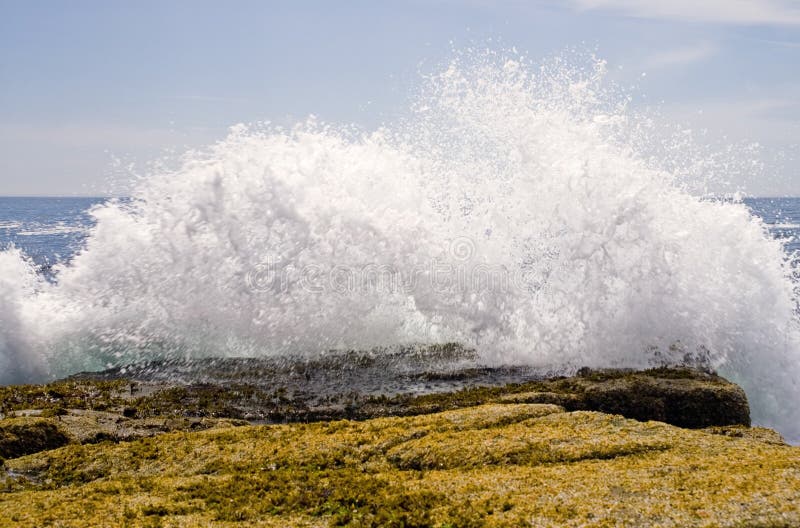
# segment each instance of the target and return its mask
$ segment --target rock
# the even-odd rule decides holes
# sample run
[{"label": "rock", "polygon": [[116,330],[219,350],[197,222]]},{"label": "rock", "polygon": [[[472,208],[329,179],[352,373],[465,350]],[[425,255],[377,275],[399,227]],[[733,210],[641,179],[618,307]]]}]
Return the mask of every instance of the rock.
[{"label": "rock", "polygon": [[657,420],[681,427],[694,428],[731,425],[750,425],[750,413],[746,395],[741,388],[718,376],[689,368],[662,368],[639,372],[617,371],[583,371],[578,378],[582,391],[582,399],[586,409],[621,415],[639,420]]},{"label": "rock", "polygon": [[441,411],[492,402],[509,403],[552,404],[561,406],[570,411],[588,410],[620,415],[642,421],[654,420],[689,428],[701,428],[713,426],[750,425],[749,407],[745,393],[740,387],[716,375],[689,368],[659,368],[642,371],[620,370],[594,370],[583,368],[575,377],[563,377],[499,387],[475,387],[452,393],[409,397],[401,396],[381,402],[383,406],[371,407],[369,403],[360,409],[361,414],[384,415],[407,415]]},{"label": "rock", "polygon": [[[460,390],[419,395],[408,394],[369,396],[340,383],[339,392],[324,398],[315,398],[314,381],[305,379],[292,390],[241,383],[198,383],[185,385],[151,382],[138,384],[139,392],[131,394],[129,381],[80,379],[38,386],[0,387],[0,407],[16,413],[35,413],[44,417],[54,417],[75,441],[82,443],[104,440],[126,440],[150,434],[153,429],[173,430],[212,426],[215,419],[239,419],[272,423],[326,421],[348,418],[361,420],[378,417],[420,415],[495,402],[514,403],[555,404],[570,410],[595,410],[645,421],[655,420],[690,428],[750,424],[748,404],[744,393],[739,387],[715,375],[686,368],[662,368],[638,372],[621,370],[581,370],[577,376],[464,388]],[[467,372],[454,371],[450,377],[475,374],[469,368]],[[152,426],[148,420],[167,425]]]},{"label": "rock", "polygon": [[749,410],[744,391],[718,376],[691,368],[660,368],[642,371],[580,369],[576,376],[543,379],[543,371],[521,365],[492,367],[480,365],[478,352],[457,344],[452,344],[335,352],[314,358],[293,357],[271,358],[215,358],[153,362],[72,376],[67,380],[39,386],[0,387],[0,410],[39,409],[50,415],[72,409],[112,412],[125,418],[225,418],[274,423],[321,421],[425,414],[493,402],[542,403],[560,405],[569,410],[594,410],[642,420],[655,420],[690,428],[750,424]]},{"label": "rock", "polygon": [[533,392],[513,393],[499,397],[497,401],[501,403],[516,403],[539,404],[552,404],[575,410],[585,407],[584,401],[582,397],[576,394],[552,392],[543,391],[539,392]]},{"label": "rock", "polygon": [[760,427],[730,426],[718,426],[704,429],[704,431],[713,434],[717,434],[735,438],[743,438],[762,442],[775,445],[780,445],[787,446],[786,442],[782,436],[777,432],[768,428]]},{"label": "rock", "polygon": [[[43,526],[56,522],[66,526],[165,525],[364,526],[800,526],[800,448],[787,446],[776,432],[750,426],[748,403],[742,389],[718,376],[689,368],[667,368],[642,371],[581,369],[577,376],[483,386],[436,394],[368,397],[354,392],[316,404],[303,393],[240,384],[172,386],[142,385],[142,393],[131,394],[127,382],[81,380],[47,385],[0,388],[0,408],[26,417],[0,419],[0,526]],[[248,411],[258,420],[314,422],[250,426],[236,418]]]},{"label": "rock", "polygon": [[566,412],[554,405],[495,403],[426,415],[303,424],[252,426],[192,432],[175,432],[119,444],[76,445],[6,461],[7,477],[0,476],[0,526],[236,526],[590,526],[800,526],[800,448],[781,445],[750,436],[746,427],[691,430],[653,421],[643,422],[591,411]]},{"label": "rock", "polygon": [[0,458],[13,458],[46,450],[56,449],[68,444],[70,440],[67,434],[56,424],[51,420],[43,418],[7,418],[0,421]]},{"label": "rock", "polygon": [[70,444],[92,444],[106,441],[117,442],[130,441],[174,431],[193,431],[219,427],[242,426],[248,423],[241,420],[218,418],[194,418],[178,417],[130,419],[113,412],[75,409],[55,415],[46,411],[34,417],[8,418],[0,420],[0,458],[9,459],[58,448]]}]

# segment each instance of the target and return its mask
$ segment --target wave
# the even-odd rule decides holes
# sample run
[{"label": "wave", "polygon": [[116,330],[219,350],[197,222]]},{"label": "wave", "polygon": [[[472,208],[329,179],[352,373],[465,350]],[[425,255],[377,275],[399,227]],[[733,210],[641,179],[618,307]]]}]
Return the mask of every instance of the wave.
[{"label": "wave", "polygon": [[86,233],[89,229],[88,227],[63,224],[58,225],[44,226],[27,226],[22,230],[16,232],[16,236],[48,236],[77,233]]},{"label": "wave", "polygon": [[155,357],[258,356],[323,353],[330,349],[460,341],[477,348],[484,364],[519,364],[572,371],[581,366],[645,367],[667,363],[698,363],[715,368],[747,390],[756,422],[777,428],[790,438],[800,438],[797,383],[800,378],[800,333],[795,314],[796,292],[781,245],[742,203],[710,200],[698,193],[707,163],[680,144],[656,140],[645,119],[628,109],[628,99],[607,84],[602,60],[575,67],[560,59],[534,65],[517,56],[494,52],[457,58],[442,71],[427,78],[407,118],[370,132],[308,120],[288,130],[262,125],[233,127],[228,137],[202,151],[188,153],[178,170],[156,173],[136,184],[131,200],[107,202],[90,210],[95,222],[82,249],[70,263],[57,266],[55,283],[37,281],[26,258],[14,249],[0,254],[1,380],[8,383],[127,363]]}]

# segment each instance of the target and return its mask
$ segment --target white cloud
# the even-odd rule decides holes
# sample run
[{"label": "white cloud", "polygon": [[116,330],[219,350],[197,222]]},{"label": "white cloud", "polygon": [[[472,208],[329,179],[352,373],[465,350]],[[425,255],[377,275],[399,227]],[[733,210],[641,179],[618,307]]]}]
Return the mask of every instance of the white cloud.
[{"label": "white cloud", "polygon": [[644,66],[650,68],[662,68],[686,65],[706,60],[716,55],[719,49],[716,44],[708,42],[701,42],[691,46],[686,46],[664,51],[654,54],[645,59]]},{"label": "white cloud", "polygon": [[796,0],[571,0],[573,7],[579,10],[608,10],[628,16],[643,18],[657,18],[702,22],[745,25],[800,25],[800,7]]}]

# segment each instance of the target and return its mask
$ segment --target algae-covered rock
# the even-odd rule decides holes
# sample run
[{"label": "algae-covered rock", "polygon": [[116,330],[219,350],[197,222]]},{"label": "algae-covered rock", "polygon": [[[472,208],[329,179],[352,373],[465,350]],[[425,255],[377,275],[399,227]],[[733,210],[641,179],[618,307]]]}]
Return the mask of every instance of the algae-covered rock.
[{"label": "algae-covered rock", "polygon": [[750,440],[759,441],[770,444],[779,445],[787,445],[785,440],[778,432],[768,428],[760,427],[732,426],[716,426],[705,429],[705,431],[712,434],[717,434],[737,438],[744,438]]},{"label": "algae-covered rock", "polygon": [[70,440],[68,436],[58,425],[47,419],[22,417],[23,418],[9,418],[0,421],[0,458],[13,458],[45,450],[55,449],[66,445]]},{"label": "algae-covered rock", "polygon": [[[507,382],[506,372],[480,368],[419,375],[416,379],[440,388],[467,376],[467,388],[430,393],[369,395],[331,378],[325,361],[280,369],[256,360],[243,360],[259,384],[238,380],[178,383],[170,376],[141,380],[83,377],[49,384],[0,388],[0,409],[4,414],[32,416],[0,420],[0,485],[0,526],[435,526],[800,526],[800,450],[786,445],[775,431],[750,427],[747,401],[740,387],[712,374],[686,368],[665,368],[640,371],[582,369],[576,376]],[[387,367],[372,356],[355,354],[347,375],[359,380]],[[415,355],[414,360],[464,359],[458,349],[442,348]],[[268,422],[316,422],[242,427],[241,417]],[[227,359],[223,367],[237,374],[240,363]],[[321,371],[328,391],[316,394]],[[292,384],[277,384],[289,371]],[[469,385],[476,379],[490,380],[487,385]]]},{"label": "algae-covered rock", "polygon": [[53,415],[46,408],[44,412],[28,411],[36,416],[0,419],[0,458],[9,459],[58,448],[70,443],[87,444],[109,441],[113,442],[130,441],[178,430],[193,431],[219,427],[240,426],[248,423],[240,420],[208,418],[193,418],[175,417],[130,419],[113,412],[75,409]]},{"label": "algae-covered rock", "polygon": [[655,420],[687,428],[700,428],[713,426],[750,425],[749,407],[745,393],[740,387],[716,375],[689,368],[658,368],[642,371],[581,369],[575,377],[561,377],[495,387],[473,387],[451,393],[416,396],[398,396],[394,398],[368,402],[361,411],[387,415],[407,415],[446,410],[493,402],[508,403],[530,403],[559,405],[570,411],[589,410],[621,415],[642,421]]},{"label": "algae-covered rock", "polygon": [[275,423],[319,421],[424,414],[500,401],[556,404],[570,410],[596,410],[642,420],[656,420],[691,428],[749,424],[749,411],[744,391],[718,376],[689,368],[660,368],[643,371],[581,369],[576,376],[545,379],[543,373],[523,366],[488,367],[479,365],[476,351],[454,344],[402,348],[397,350],[347,351],[311,358],[212,358],[197,360],[156,362],[76,375],[67,380],[39,386],[0,387],[0,413],[34,408],[53,416],[75,410],[115,413],[125,418],[226,418]]},{"label": "algae-covered rock", "polygon": [[122,380],[92,380],[87,382],[81,381],[58,381],[42,385],[22,385],[0,386],[0,412],[7,413],[18,410],[31,409],[47,410],[54,415],[62,413],[64,409],[81,409],[104,410],[124,403],[123,392],[126,382]]},{"label": "algae-covered rock", "polygon": [[750,425],[749,407],[745,393],[741,388],[718,376],[687,368],[667,368],[638,372],[612,371],[599,372],[584,370],[579,376],[585,408],[620,415],[640,420],[656,420],[683,427],[696,428],[731,425]]},{"label": "algae-covered rock", "polygon": [[[17,429],[5,435],[5,449],[0,456],[10,458],[56,447],[64,443],[56,431],[76,443],[119,442],[180,430],[194,430],[240,423],[241,418],[273,423],[327,421],[345,418],[363,420],[377,417],[422,415],[490,403],[519,403],[556,405],[570,411],[591,410],[621,415],[643,421],[655,420],[691,428],[749,425],[749,411],[744,391],[716,375],[685,368],[662,368],[638,372],[618,370],[581,370],[575,377],[562,377],[493,386],[478,386],[442,393],[370,396],[343,389],[324,398],[313,399],[311,387],[296,386],[292,392],[283,387],[269,389],[244,383],[175,385],[151,382],[141,384],[125,380],[75,379],[38,386],[32,385],[0,388],[0,407],[16,414],[26,413],[41,417],[29,434]],[[356,368],[372,364],[364,360],[356,363]]]},{"label": "algae-covered rock", "polygon": [[497,403],[419,416],[299,424],[256,426],[173,433],[121,444],[72,445],[7,461],[6,493],[0,492],[0,526],[61,526],[65,527],[146,526],[220,527],[241,526],[432,526],[539,526],[543,527],[580,526],[799,526],[800,518],[800,449],[742,436],[737,437],[588,411],[566,412],[554,405]]}]

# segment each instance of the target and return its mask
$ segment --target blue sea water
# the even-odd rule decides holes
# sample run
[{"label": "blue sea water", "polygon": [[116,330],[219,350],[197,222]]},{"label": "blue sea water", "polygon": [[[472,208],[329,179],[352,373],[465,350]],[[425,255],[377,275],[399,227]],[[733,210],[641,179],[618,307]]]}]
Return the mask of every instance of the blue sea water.
[{"label": "blue sea water", "polygon": [[[0,250],[12,244],[23,251],[39,268],[45,275],[49,275],[51,267],[58,263],[68,261],[82,246],[93,223],[89,210],[94,206],[102,203],[108,198],[90,197],[0,197]],[[744,201],[754,214],[762,218],[768,226],[771,235],[782,242],[788,254],[793,255],[800,251],[800,197],[778,197],[774,198],[749,198]]]},{"label": "blue sea water", "polygon": [[762,218],[769,227],[770,234],[783,242],[788,253],[794,255],[800,248],[800,198],[792,197],[783,197],[779,198],[754,198],[745,200],[745,202],[755,214]]},{"label": "blue sea water", "polygon": [[93,206],[104,202],[105,198],[87,197],[0,197],[0,250],[12,245],[22,250],[46,275],[52,266],[60,262],[67,261],[82,247],[93,221],[89,211]]}]

